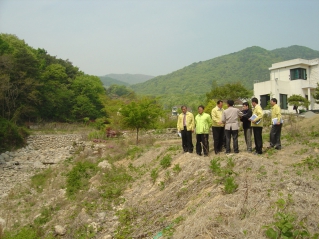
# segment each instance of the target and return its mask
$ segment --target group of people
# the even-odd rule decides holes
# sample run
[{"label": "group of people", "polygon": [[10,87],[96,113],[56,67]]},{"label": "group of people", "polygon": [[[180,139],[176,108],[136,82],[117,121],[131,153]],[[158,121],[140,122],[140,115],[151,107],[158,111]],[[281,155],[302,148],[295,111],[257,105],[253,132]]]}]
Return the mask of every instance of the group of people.
[{"label": "group of people", "polygon": [[[226,148],[225,154],[231,153],[231,138],[233,141],[233,153],[239,153],[238,140],[239,123],[241,120],[244,133],[245,141],[248,152],[256,154],[263,154],[263,140],[262,136],[263,124],[263,112],[262,108],[258,103],[258,99],[253,97],[251,101],[252,103],[253,109],[251,109],[248,102],[244,102],[242,105],[242,111],[234,107],[234,100],[227,100],[227,109],[224,110],[222,100],[218,100],[215,108],[213,108],[210,115],[204,112],[204,106],[202,105],[198,106],[198,113],[195,118],[192,113],[188,111],[186,106],[181,107],[182,113],[178,115],[177,126],[178,131],[181,135],[182,141],[182,145],[184,152],[193,153],[192,133],[195,132],[196,136],[196,153],[201,156],[201,155],[208,156],[209,150],[209,133],[211,127],[213,138],[215,154],[219,154]],[[271,106],[271,124],[272,126],[270,134],[270,144],[269,148],[281,149],[281,130],[283,121],[281,115],[281,110],[277,103],[277,99],[273,97],[270,101]],[[253,152],[252,143],[252,134],[254,138],[255,147]]]}]

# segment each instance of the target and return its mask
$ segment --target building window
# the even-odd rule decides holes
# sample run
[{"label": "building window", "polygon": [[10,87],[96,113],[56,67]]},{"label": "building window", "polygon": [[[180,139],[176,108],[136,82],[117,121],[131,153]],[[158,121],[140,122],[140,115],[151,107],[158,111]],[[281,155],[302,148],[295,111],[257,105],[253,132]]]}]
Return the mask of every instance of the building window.
[{"label": "building window", "polygon": [[288,109],[287,96],[287,94],[280,94],[280,108],[283,109]]},{"label": "building window", "polygon": [[291,69],[290,72],[290,80],[299,80],[297,79],[301,80],[299,79],[307,80],[307,78],[306,69],[301,68],[297,68],[295,69]]},{"label": "building window", "polygon": [[267,95],[260,95],[260,105],[263,109],[266,108],[270,100],[270,96],[269,94]]}]

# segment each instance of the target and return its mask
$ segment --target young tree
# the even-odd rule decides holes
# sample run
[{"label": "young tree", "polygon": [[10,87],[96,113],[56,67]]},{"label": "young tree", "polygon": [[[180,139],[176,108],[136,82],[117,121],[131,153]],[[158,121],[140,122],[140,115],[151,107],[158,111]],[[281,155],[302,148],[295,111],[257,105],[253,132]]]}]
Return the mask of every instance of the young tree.
[{"label": "young tree", "polygon": [[133,101],[129,104],[125,105],[120,109],[120,113],[122,117],[122,122],[123,126],[133,129],[136,129],[136,144],[138,144],[138,136],[140,129],[147,129],[152,127],[158,119],[163,113],[161,106],[153,99],[148,98],[144,98],[137,101]]},{"label": "young tree", "polygon": [[319,104],[319,83],[317,83],[317,88],[316,86],[315,93],[314,92],[313,96],[316,100],[316,103]]},{"label": "young tree", "polygon": [[302,95],[294,95],[296,94],[292,95],[287,99],[287,101],[290,106],[294,106],[296,109],[300,106],[306,108],[308,107],[310,103],[306,98],[301,96]]}]

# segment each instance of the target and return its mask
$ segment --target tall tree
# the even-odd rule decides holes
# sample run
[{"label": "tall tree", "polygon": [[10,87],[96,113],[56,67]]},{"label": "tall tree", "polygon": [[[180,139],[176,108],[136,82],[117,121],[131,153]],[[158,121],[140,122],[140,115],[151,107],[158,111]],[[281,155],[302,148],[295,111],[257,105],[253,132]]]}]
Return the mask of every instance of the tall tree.
[{"label": "tall tree", "polygon": [[252,96],[252,92],[245,87],[244,85],[239,82],[235,83],[228,83],[224,85],[220,86],[218,86],[216,81],[215,80],[212,84],[212,88],[210,92],[206,94],[206,100],[207,104],[211,99],[220,100],[218,99],[225,100],[230,99],[234,100],[241,99],[247,99],[251,97]]},{"label": "tall tree", "polygon": [[124,127],[130,128],[136,130],[136,144],[138,144],[138,137],[140,129],[148,129],[152,127],[163,113],[161,106],[153,99],[148,98],[144,98],[137,101],[133,101],[129,104],[125,105],[120,109],[120,113],[122,117],[122,123]]}]

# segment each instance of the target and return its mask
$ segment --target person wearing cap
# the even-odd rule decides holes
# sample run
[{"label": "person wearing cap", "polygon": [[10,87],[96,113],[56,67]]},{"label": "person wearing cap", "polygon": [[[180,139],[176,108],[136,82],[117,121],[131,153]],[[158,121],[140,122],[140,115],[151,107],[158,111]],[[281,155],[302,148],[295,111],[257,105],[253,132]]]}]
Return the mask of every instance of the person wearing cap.
[{"label": "person wearing cap", "polygon": [[255,153],[253,154],[261,154],[263,153],[262,148],[263,150],[263,141],[262,137],[263,123],[263,112],[262,108],[258,103],[258,99],[256,98],[252,98],[252,105],[254,108],[252,113],[255,118],[253,119],[250,118],[251,124],[253,131],[255,146]]},{"label": "person wearing cap", "polygon": [[212,124],[212,121],[210,115],[204,112],[204,107],[205,106],[201,105],[199,106],[198,107],[198,113],[195,118],[195,122],[196,140],[196,153],[201,156],[203,151],[204,155],[204,156],[208,156],[209,150],[209,139],[208,141],[209,135],[209,131]]},{"label": "person wearing cap", "polygon": [[222,121],[222,116],[224,111],[223,106],[223,101],[218,99],[216,107],[212,109],[211,113],[212,121],[212,131],[214,144],[214,148],[215,154],[217,154],[221,152],[223,147],[224,131],[224,124]]},{"label": "person wearing cap", "polygon": [[270,101],[271,107],[272,105],[271,110],[272,126],[270,134],[270,148],[274,148],[278,150],[282,149],[281,148],[281,137],[282,121],[281,110],[280,106],[278,106],[276,98],[272,98]]},{"label": "person wearing cap", "polygon": [[193,153],[193,149],[194,147],[192,141],[192,134],[194,131],[194,127],[195,123],[194,121],[194,117],[192,113],[187,111],[187,107],[186,106],[182,106],[181,108],[182,112],[183,113],[179,114],[177,122],[177,129],[180,134],[181,132],[182,144],[183,150],[186,154],[186,152]]}]

